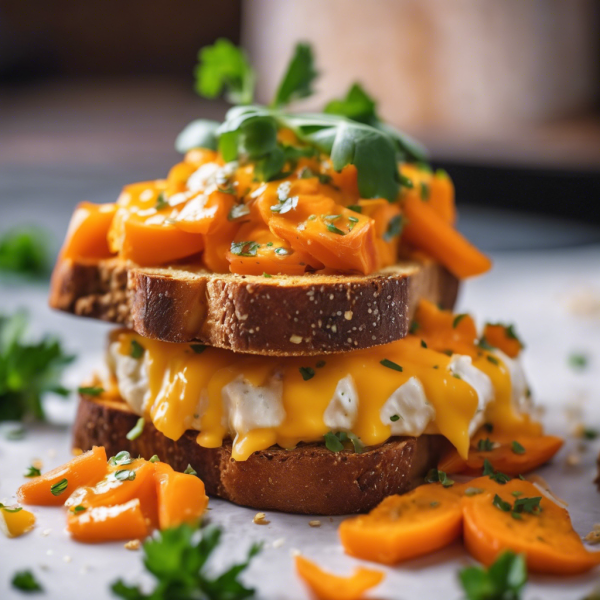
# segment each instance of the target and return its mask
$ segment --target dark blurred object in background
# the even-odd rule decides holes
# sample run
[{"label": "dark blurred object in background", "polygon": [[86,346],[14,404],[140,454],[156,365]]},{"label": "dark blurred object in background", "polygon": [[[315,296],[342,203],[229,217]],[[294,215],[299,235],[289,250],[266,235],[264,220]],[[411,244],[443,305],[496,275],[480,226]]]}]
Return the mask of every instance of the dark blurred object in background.
[{"label": "dark blurred object in background", "polygon": [[[510,209],[600,224],[600,2],[594,0],[527,2],[520,0],[466,0],[460,3],[443,0],[237,0],[130,0],[126,2],[43,0],[0,0],[0,231],[22,220],[23,207],[43,200],[55,209],[43,217],[31,210],[31,222],[47,225],[61,237],[76,200],[113,201],[124,183],[163,176],[178,158],[172,146],[176,135],[187,122],[198,117],[219,118],[227,108],[224,102],[206,102],[194,95],[192,74],[199,48],[223,36],[246,45],[258,70],[260,100],[266,97],[298,39],[312,40],[322,75],[319,100],[342,95],[353,80],[361,81],[380,102],[382,116],[426,142],[435,164],[446,168],[454,180],[468,230],[469,207]],[[570,239],[584,243],[600,237],[600,228]],[[513,239],[507,247],[519,246]]]}]

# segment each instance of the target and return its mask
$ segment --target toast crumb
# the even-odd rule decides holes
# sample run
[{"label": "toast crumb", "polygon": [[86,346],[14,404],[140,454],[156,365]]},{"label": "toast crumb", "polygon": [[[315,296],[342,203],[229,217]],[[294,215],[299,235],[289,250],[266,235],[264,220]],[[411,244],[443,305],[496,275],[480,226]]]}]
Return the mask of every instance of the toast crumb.
[{"label": "toast crumb", "polygon": [[264,513],[259,512],[254,516],[253,521],[255,524],[260,525],[267,525],[271,522],[270,521],[266,519],[266,514]]},{"label": "toast crumb", "polygon": [[294,335],[291,336],[289,340],[291,343],[298,344],[302,343],[302,337],[294,334]]},{"label": "toast crumb", "polygon": [[73,449],[72,447],[72,455],[74,456],[78,456],[82,454],[83,452],[81,448],[74,447]]},{"label": "toast crumb", "polygon": [[309,521],[309,527],[317,528],[321,526],[321,521],[319,520],[313,520]]},{"label": "toast crumb", "polygon": [[276,549],[279,548],[284,545],[285,541],[285,538],[279,538],[275,540],[274,540],[272,544],[272,547]]},{"label": "toast crumb", "polygon": [[344,314],[345,319],[349,321],[352,320],[353,316],[353,311],[349,310],[350,311],[346,311]]},{"label": "toast crumb", "polygon": [[600,543],[600,522],[593,525],[592,531],[587,534],[584,538],[584,542],[585,541],[590,544],[596,544]]},{"label": "toast crumb", "polygon": [[128,550],[134,551],[139,550],[141,544],[139,539],[135,539],[129,541],[124,544],[124,548]]}]

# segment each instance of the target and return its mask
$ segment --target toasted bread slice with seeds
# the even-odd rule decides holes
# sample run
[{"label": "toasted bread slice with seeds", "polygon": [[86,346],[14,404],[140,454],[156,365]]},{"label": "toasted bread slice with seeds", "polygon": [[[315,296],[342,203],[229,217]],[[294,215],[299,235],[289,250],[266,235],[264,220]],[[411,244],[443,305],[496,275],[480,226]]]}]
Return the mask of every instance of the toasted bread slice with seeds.
[{"label": "toasted bread slice with seeds", "polygon": [[142,268],[115,259],[86,263],[63,259],[58,262],[52,278],[50,306],[77,315],[95,318],[126,326],[146,337],[172,342],[197,342],[238,352],[279,356],[327,354],[362,349],[399,340],[407,334],[409,322],[420,299],[424,298],[451,309],[455,302],[460,282],[443,267],[432,261],[405,261],[370,275],[331,275],[313,274],[267,277],[213,273],[191,266],[160,268]]}]

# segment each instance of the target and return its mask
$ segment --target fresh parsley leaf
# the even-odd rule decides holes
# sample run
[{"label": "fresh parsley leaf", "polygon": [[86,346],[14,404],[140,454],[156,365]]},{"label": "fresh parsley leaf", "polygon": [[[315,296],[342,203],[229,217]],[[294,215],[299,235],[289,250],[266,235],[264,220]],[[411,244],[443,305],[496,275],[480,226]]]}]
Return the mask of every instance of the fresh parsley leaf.
[{"label": "fresh parsley leaf", "polygon": [[358,454],[362,453],[364,450],[364,445],[360,439],[357,435],[351,432],[347,432],[346,435],[352,444],[354,448],[354,451]]},{"label": "fresh parsley leaf", "polygon": [[360,440],[360,438],[351,432],[341,432],[335,433],[331,431],[324,435],[326,448],[333,452],[339,452],[344,449],[343,442],[350,441],[353,445],[355,452],[360,454],[364,449],[364,445]]},{"label": "fresh parsley leaf", "polygon": [[442,484],[443,487],[451,487],[455,482],[443,471],[433,468],[428,473],[425,479],[426,483],[434,483],[438,482]]},{"label": "fresh parsley leaf", "polygon": [[327,449],[333,452],[338,452],[343,451],[344,447],[342,443],[336,434],[332,432],[328,432],[328,433],[324,435],[325,443]]},{"label": "fresh parsley leaf", "polygon": [[204,148],[213,150],[217,150],[218,145],[217,130],[221,123],[216,121],[204,119],[198,119],[189,123],[178,135],[175,142],[175,149],[179,152],[183,154],[194,148]]},{"label": "fresh parsley leaf", "polygon": [[135,359],[139,359],[143,356],[145,349],[137,340],[133,339],[131,341],[130,356]]},{"label": "fresh parsley leaf", "polygon": [[221,600],[242,600],[254,596],[254,590],[245,586],[238,578],[247,568],[251,559],[260,551],[261,546],[256,544],[251,547],[244,562],[234,565],[220,574],[216,574],[214,569],[208,568],[209,560],[220,542],[222,530],[214,526],[208,526],[201,529],[185,524],[161,531],[143,544],[145,567],[156,581],[152,592],[146,593],[136,586],[131,586],[118,579],[110,588],[115,595],[126,600],[192,599]]},{"label": "fresh parsley leaf", "polygon": [[68,485],[68,481],[65,477],[63,479],[52,485],[50,488],[51,493],[55,496],[59,496],[61,494],[67,489]]},{"label": "fresh parsley leaf", "polygon": [[400,418],[400,416],[396,414],[390,417],[390,421],[395,422],[399,420]]},{"label": "fresh parsley leaf", "polygon": [[395,238],[399,237],[404,227],[405,223],[402,215],[396,215],[389,221],[388,226],[382,237],[384,241],[389,242]]},{"label": "fresh parsley leaf", "polygon": [[380,361],[381,365],[396,371],[402,372],[403,370],[402,366],[401,366],[394,362],[389,360],[390,359],[384,359]]},{"label": "fresh parsley leaf", "polygon": [[459,314],[455,316],[453,320],[452,325],[453,328],[457,328],[459,324],[464,318],[468,316],[467,314]]},{"label": "fresh parsley leaf", "polygon": [[589,359],[587,355],[583,353],[579,352],[574,352],[569,355],[568,359],[568,363],[571,368],[576,371],[582,371],[586,369],[589,363]]},{"label": "fresh parsley leaf", "polygon": [[526,451],[524,447],[517,441],[515,440],[516,441],[512,441],[511,446],[512,452],[516,454],[524,454]]},{"label": "fresh parsley leaf", "polygon": [[503,485],[510,481],[511,477],[503,473],[494,470],[491,464],[488,459],[484,459],[483,476],[488,476],[494,481],[502,485]]},{"label": "fresh parsley leaf", "polygon": [[294,54],[289,64],[286,72],[280,84],[272,104],[273,107],[280,107],[298,99],[304,98],[310,96],[313,92],[312,85],[318,74],[315,69],[312,49],[310,45],[303,43],[298,43],[295,48]]},{"label": "fresh parsley leaf", "polygon": [[465,490],[465,495],[469,497],[470,497],[483,493],[484,489],[474,487],[470,487]]},{"label": "fresh parsley leaf", "polygon": [[112,475],[115,480],[123,482],[128,481],[134,481],[136,478],[136,471],[131,469],[122,469],[114,472]]},{"label": "fresh parsley leaf", "polygon": [[427,349],[428,347],[426,343],[422,338],[420,343],[421,347]]},{"label": "fresh parsley leaf", "polygon": [[261,245],[256,242],[252,241],[245,241],[241,242],[231,242],[230,252],[236,256],[249,257],[256,256],[258,250]]},{"label": "fresh parsley leaf", "polygon": [[487,355],[486,358],[488,361],[489,362],[497,366],[499,366],[499,361],[496,357],[491,355]]},{"label": "fresh parsley leaf", "polygon": [[505,512],[509,512],[512,508],[510,503],[505,501],[497,494],[494,497],[493,501],[493,505],[501,510]]},{"label": "fresh parsley leaf", "polygon": [[315,371],[313,368],[309,367],[300,367],[299,370],[302,377],[304,381],[306,381],[312,379],[315,375]]},{"label": "fresh parsley leaf", "polygon": [[149,462],[153,463],[160,462],[160,461],[159,457],[155,454],[149,459]]},{"label": "fresh parsley leaf", "polygon": [[104,391],[105,390],[101,387],[97,387],[94,386],[90,387],[79,387],[78,389],[78,393],[84,395],[93,396],[97,396],[101,395]]},{"label": "fresh parsley leaf", "polygon": [[33,465],[30,465],[24,473],[24,477],[31,478],[41,476],[41,470],[37,467]]},{"label": "fresh parsley leaf", "polygon": [[197,473],[189,463],[184,472],[184,474],[187,474],[197,476]]},{"label": "fresh parsley leaf", "polygon": [[527,581],[527,573],[525,556],[508,551],[501,554],[488,569],[478,566],[468,567],[459,571],[459,579],[466,595],[465,600],[520,600],[523,589]]},{"label": "fresh parsley leaf", "polygon": [[43,588],[35,578],[33,574],[30,570],[24,570],[15,573],[11,581],[12,586],[15,588],[25,592],[42,592]]},{"label": "fresh parsley leaf", "polygon": [[494,448],[494,443],[488,438],[484,439],[480,439],[478,442],[477,446],[477,450],[481,452],[489,452],[493,450]]},{"label": "fresh parsley leaf", "polygon": [[29,227],[18,227],[4,233],[0,238],[0,272],[12,273],[35,278],[43,278],[48,275],[50,266],[48,258],[51,254],[49,234],[41,228]]},{"label": "fresh parsley leaf", "polygon": [[159,211],[169,206],[169,204],[165,197],[165,195],[164,191],[162,191],[158,194],[157,201],[155,207],[156,210]]},{"label": "fresh parsley leaf", "polygon": [[379,121],[376,112],[376,102],[371,98],[360,84],[354,83],[346,94],[345,98],[331,101],[325,106],[324,112],[343,116],[355,121],[370,125],[373,125]]},{"label": "fresh parsley leaf", "polygon": [[125,451],[121,451],[113,457],[109,458],[108,463],[111,466],[119,466],[124,465],[131,464],[132,460],[129,452]]},{"label": "fresh parsley leaf", "polygon": [[30,342],[26,335],[28,321],[24,312],[18,312],[11,316],[0,316],[0,420],[20,420],[27,418],[44,419],[45,415],[42,404],[42,397],[50,392],[66,397],[70,392],[60,385],[61,376],[65,366],[72,362],[74,357],[65,353],[59,341],[53,337],[45,336],[38,342]]},{"label": "fresh parsley leaf", "polygon": [[226,39],[220,38],[213,45],[202,48],[199,53],[199,63],[196,68],[195,73],[196,80],[195,85],[196,92],[200,95],[210,99],[215,98],[223,92],[230,103],[243,105],[252,103],[254,93],[255,75],[244,52]]},{"label": "fresh parsley leaf", "polygon": [[522,513],[524,512],[529,514],[538,515],[542,510],[540,503],[543,497],[534,497],[532,498],[518,498],[515,502],[513,508],[513,512],[518,513]]},{"label": "fresh parsley leaf", "polygon": [[331,223],[326,223],[326,227],[329,232],[344,236],[346,233],[341,230]]},{"label": "fresh parsley leaf", "polygon": [[135,426],[126,434],[126,438],[131,441],[136,439],[142,434],[144,427],[145,423],[145,419],[141,416],[137,421]]}]

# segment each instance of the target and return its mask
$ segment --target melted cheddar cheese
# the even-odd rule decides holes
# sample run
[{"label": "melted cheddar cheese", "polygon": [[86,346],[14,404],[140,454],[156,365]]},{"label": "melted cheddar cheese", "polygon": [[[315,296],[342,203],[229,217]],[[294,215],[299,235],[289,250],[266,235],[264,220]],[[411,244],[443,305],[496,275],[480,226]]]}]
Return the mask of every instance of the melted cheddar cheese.
[{"label": "melted cheddar cheese", "polygon": [[[449,440],[463,457],[467,457],[471,435],[485,422],[492,422],[496,432],[526,433],[539,430],[522,407],[522,392],[514,392],[510,371],[512,361],[501,352],[486,351],[476,346],[472,335],[470,345],[459,337],[469,336],[470,323],[464,318],[463,323],[453,329],[454,338],[441,334],[439,343],[448,348],[440,351],[431,332],[424,325],[423,336],[410,335],[402,340],[375,348],[330,356],[277,358],[243,355],[208,347],[199,352],[193,345],[168,343],[147,339],[125,329],[112,333],[110,366],[120,395],[127,400],[137,395],[137,401],[129,401],[134,411],[145,416],[167,437],[176,440],[189,428],[199,431],[197,442],[204,447],[219,447],[225,438],[233,438],[233,459],[244,460],[254,452],[275,445],[291,449],[300,442],[321,441],[329,431],[351,431],[367,446],[383,443],[393,435],[441,434]],[[139,358],[131,358],[133,341],[145,350]],[[403,420],[420,425],[402,429]],[[402,406],[397,415],[390,413],[390,406]],[[392,404],[400,396],[401,404]]]}]

